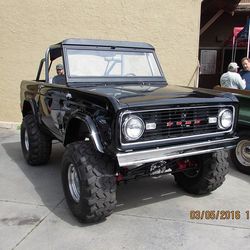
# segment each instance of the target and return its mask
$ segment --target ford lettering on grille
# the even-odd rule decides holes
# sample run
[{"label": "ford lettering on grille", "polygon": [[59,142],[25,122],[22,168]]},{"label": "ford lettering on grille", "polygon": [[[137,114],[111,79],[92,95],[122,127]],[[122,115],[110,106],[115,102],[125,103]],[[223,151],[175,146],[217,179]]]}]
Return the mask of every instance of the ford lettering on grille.
[{"label": "ford lettering on grille", "polygon": [[[176,109],[156,110],[144,111],[132,112],[139,116],[146,124],[155,123],[156,125],[154,129],[146,129],[143,134],[141,138],[136,141],[132,143],[172,139],[190,136],[197,136],[205,134],[211,134],[218,133],[222,132],[218,126],[217,117],[218,117],[218,113],[222,106],[210,106],[202,107],[185,107]],[[122,136],[121,142],[125,144],[128,143]],[[122,118],[123,121],[126,118],[126,114]],[[234,107],[230,106],[226,108],[232,109]],[[230,128],[228,131],[232,130]]]}]

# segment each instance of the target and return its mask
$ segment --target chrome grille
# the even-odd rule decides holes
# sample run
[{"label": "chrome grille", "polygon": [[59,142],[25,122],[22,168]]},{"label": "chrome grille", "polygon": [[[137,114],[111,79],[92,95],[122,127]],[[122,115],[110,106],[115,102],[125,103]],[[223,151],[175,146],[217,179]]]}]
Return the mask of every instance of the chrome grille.
[{"label": "chrome grille", "polygon": [[[157,140],[164,140],[184,137],[223,132],[218,126],[218,122],[214,123],[209,122],[209,118],[218,117],[219,110],[222,108],[227,108],[233,111],[233,106],[208,106],[206,107],[184,107],[175,109],[157,110],[144,111],[136,112],[132,112],[134,114],[139,116],[144,120],[145,124],[150,123],[156,123],[156,129],[146,130],[141,138],[134,142],[129,142],[129,143],[142,142],[152,141]],[[122,123],[124,120],[131,112],[125,113],[122,118]],[[124,139],[122,135],[122,143],[128,143],[125,139]]]}]

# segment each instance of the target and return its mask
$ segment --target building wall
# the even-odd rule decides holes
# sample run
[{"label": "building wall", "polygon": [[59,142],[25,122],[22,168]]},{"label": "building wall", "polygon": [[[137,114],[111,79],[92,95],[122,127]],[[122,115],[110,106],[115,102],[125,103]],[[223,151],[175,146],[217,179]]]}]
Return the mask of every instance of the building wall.
[{"label": "building wall", "polygon": [[0,121],[8,121],[17,122],[21,121],[19,102],[19,87],[22,79],[35,79],[36,73],[40,60],[43,56],[47,47],[66,38],[84,38],[138,41],[148,42],[155,46],[160,61],[169,84],[193,85],[195,81],[195,70],[197,66],[199,40],[200,0],[177,0],[173,1],[157,0],[46,0],[35,1],[23,0],[0,0],[0,32],[1,36],[0,55]]}]

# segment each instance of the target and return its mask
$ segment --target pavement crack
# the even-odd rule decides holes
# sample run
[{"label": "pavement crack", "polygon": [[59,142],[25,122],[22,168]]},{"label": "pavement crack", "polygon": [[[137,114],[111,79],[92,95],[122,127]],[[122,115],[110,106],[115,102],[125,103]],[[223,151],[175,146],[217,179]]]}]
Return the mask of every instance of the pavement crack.
[{"label": "pavement crack", "polygon": [[62,203],[65,199],[64,197],[61,201],[56,204],[54,208],[49,211],[42,219],[38,221],[30,231],[11,249],[13,250],[17,248],[32,232],[48,217],[51,213],[53,213],[56,208],[62,204]]},{"label": "pavement crack", "polygon": [[219,225],[220,224],[206,223],[204,221],[204,223],[196,221],[181,220],[168,218],[156,217],[150,216],[132,215],[125,214],[121,213],[115,213],[116,215],[125,216],[140,218],[152,219],[157,220],[168,221],[173,222],[184,223],[193,224],[206,225],[220,227],[230,228],[239,229],[245,229],[249,230],[250,228],[250,227],[239,226],[235,225],[227,225],[223,224]]},{"label": "pavement crack", "polygon": [[0,202],[9,203],[21,204],[25,205],[29,205],[38,206],[45,207],[45,205],[43,204],[39,204],[26,202],[18,201],[8,200],[4,200],[0,199]]}]

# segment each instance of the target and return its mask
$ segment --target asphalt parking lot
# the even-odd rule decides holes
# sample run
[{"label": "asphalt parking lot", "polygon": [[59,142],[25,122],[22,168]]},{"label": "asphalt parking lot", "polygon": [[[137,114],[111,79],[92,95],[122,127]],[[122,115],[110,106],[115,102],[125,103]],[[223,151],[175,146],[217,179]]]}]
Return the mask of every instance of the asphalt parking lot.
[{"label": "asphalt parking lot", "polygon": [[[60,176],[60,164],[64,149],[59,143],[53,144],[52,156],[48,165],[40,167],[31,167],[27,165],[23,158],[20,146],[19,131],[11,129],[0,128],[0,250],[13,249],[96,249],[192,249],[228,249],[250,249],[250,177],[231,168],[224,185],[208,196],[193,196],[184,192],[176,185],[172,176],[166,176],[156,179],[148,178],[118,186],[117,197],[118,203],[115,212],[103,222],[96,224],[80,224],[71,214],[64,199]],[[217,219],[190,219],[190,213],[193,210],[204,212],[213,210],[221,212],[230,210],[230,219],[220,215]],[[240,217],[232,218],[237,213]]]}]

